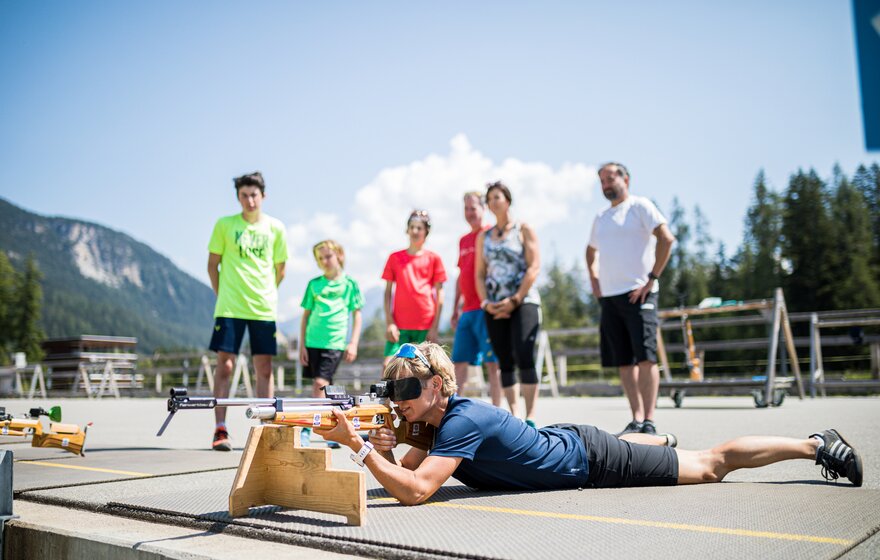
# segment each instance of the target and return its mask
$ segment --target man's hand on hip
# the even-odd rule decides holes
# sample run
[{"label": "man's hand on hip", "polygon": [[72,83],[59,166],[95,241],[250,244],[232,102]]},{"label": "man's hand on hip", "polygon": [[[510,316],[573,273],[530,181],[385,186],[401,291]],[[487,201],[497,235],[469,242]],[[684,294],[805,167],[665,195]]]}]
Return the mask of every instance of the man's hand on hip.
[{"label": "man's hand on hip", "polygon": [[654,283],[654,279],[649,279],[645,285],[638,289],[632,291],[629,295],[629,302],[633,304],[638,303],[643,304],[646,300],[646,299],[650,294]]}]

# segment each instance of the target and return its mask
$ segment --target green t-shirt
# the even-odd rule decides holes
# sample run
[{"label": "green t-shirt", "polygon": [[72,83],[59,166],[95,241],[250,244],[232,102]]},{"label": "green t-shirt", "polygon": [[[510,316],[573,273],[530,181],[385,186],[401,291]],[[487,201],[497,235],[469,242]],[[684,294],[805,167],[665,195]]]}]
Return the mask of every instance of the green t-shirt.
[{"label": "green t-shirt", "polygon": [[216,223],[208,246],[209,252],[221,256],[218,296],[213,316],[253,320],[275,321],[277,314],[277,292],[275,264],[287,262],[288,254],[285,228],[279,220],[263,214],[257,223],[251,225],[239,214],[220,218]]},{"label": "green t-shirt", "polygon": [[363,307],[363,299],[357,281],[343,273],[337,280],[330,280],[322,275],[309,281],[301,306],[310,312],[306,328],[305,345],[310,348],[345,350],[350,313]]}]

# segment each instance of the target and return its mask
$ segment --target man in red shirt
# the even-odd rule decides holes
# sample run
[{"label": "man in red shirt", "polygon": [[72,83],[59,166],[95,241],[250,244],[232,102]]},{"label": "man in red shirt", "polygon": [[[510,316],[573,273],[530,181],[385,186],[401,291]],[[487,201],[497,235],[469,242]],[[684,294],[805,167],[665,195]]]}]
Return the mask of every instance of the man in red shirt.
[{"label": "man in red shirt", "polygon": [[490,394],[493,405],[501,406],[501,388],[498,364],[489,339],[480,299],[475,289],[475,243],[477,235],[489,228],[483,224],[484,205],[481,192],[469,192],[464,195],[464,217],[471,228],[470,232],[461,237],[458,265],[460,272],[456,285],[451,325],[455,332],[452,356],[459,393],[463,395],[469,365],[480,366],[485,361],[490,387]]},{"label": "man in red shirt", "polygon": [[384,306],[386,325],[385,366],[390,361],[402,344],[429,341],[436,342],[438,338],[438,329],[443,300],[443,284],[447,276],[439,255],[423,248],[431,226],[429,214],[424,210],[413,210],[407,221],[407,232],[410,241],[409,248],[390,254],[381,277],[386,283]]}]

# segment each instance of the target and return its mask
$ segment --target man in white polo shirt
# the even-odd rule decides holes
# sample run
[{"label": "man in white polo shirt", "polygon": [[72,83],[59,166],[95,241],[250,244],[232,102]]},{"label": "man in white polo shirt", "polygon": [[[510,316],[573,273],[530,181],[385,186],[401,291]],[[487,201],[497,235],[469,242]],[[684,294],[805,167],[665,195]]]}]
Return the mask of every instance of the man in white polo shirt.
[{"label": "man in white polo shirt", "polygon": [[604,196],[611,202],[611,206],[598,214],[594,221],[586,253],[587,266],[594,294],[601,306],[600,336],[602,366],[619,367],[622,385],[631,407],[632,420],[620,434],[637,432],[655,434],[654,411],[659,389],[659,369],[657,365],[657,308],[659,285],[658,279],[667,263],[675,239],[667,227],[665,219],[650,199],[629,194],[630,174],[623,164],[612,162],[602,166],[598,172]]}]

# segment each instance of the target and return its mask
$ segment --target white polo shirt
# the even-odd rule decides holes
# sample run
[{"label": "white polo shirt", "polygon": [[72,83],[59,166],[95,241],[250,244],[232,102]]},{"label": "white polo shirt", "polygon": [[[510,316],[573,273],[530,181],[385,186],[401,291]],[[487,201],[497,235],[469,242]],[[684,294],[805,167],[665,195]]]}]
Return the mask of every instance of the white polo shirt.
[{"label": "white polo shirt", "polygon": [[[647,284],[648,274],[654,266],[656,241],[653,231],[659,226],[666,223],[666,219],[649,199],[637,196],[629,195],[625,201],[600,212],[594,220],[589,242],[589,246],[597,250],[599,284],[603,297],[624,294]],[[659,290],[659,281],[655,281],[652,291]]]}]

